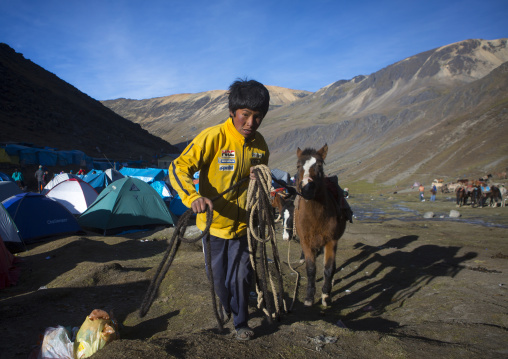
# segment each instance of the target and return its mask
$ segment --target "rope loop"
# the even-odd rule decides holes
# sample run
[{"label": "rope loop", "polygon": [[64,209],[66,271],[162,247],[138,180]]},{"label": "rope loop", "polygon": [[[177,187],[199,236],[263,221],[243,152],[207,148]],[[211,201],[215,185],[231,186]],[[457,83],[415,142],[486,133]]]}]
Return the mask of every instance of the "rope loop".
[{"label": "rope loop", "polygon": [[[253,269],[256,281],[256,288],[258,308],[262,308],[270,324],[273,318],[280,319],[282,311],[287,312],[286,303],[283,297],[284,293],[280,262],[276,243],[274,219],[270,201],[271,175],[271,170],[266,166],[261,165],[254,167],[253,171],[255,179],[251,179],[248,190],[247,205],[248,224],[247,235],[248,240],[251,264]],[[268,243],[271,245],[273,260],[269,263],[267,248]],[[268,288],[272,289],[270,294]]]}]

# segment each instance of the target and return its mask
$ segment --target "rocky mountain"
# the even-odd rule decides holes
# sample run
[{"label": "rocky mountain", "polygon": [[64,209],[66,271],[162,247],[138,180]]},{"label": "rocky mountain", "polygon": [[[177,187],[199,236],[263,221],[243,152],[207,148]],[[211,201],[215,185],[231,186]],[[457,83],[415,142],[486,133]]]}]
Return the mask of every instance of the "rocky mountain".
[{"label": "rocky mountain", "polygon": [[27,59],[6,44],[0,43],[0,142],[21,142],[43,147],[47,146],[65,150],[80,150],[93,157],[101,157],[106,156],[110,159],[151,159],[154,153],[177,151],[176,148],[166,141],[150,133],[139,125],[123,118],[108,108],[46,70]]},{"label": "rocky mountain", "polygon": [[[312,94],[283,89],[280,96],[274,96],[274,88],[270,88],[273,99],[272,107],[260,128],[272,151],[270,167],[277,167],[292,173],[295,169],[297,148],[313,147],[318,148],[327,143],[330,147],[325,169],[330,173],[339,174],[343,181],[365,180],[392,185],[412,183],[416,180],[427,182],[435,178],[455,179],[459,177],[475,177],[490,173],[505,171],[508,166],[508,146],[504,137],[508,124],[508,56],[507,39],[492,40],[467,40],[427,51],[405,59],[369,75],[359,75],[350,80],[337,81]],[[192,137],[203,128],[223,121],[227,113],[226,91],[212,91],[190,95],[180,95],[140,101],[122,99],[102,102],[108,107],[160,137],[174,141]]]},{"label": "rocky mountain", "polygon": [[[180,94],[164,97],[142,100],[121,99],[102,101],[103,104],[127,119],[139,124],[153,134],[173,143],[184,142],[191,139],[202,130],[210,126],[223,122],[228,116],[228,96],[226,90],[214,90],[195,94]],[[312,93],[307,91],[292,90],[275,86],[267,86],[271,96],[270,109],[278,108],[310,95]]]}]

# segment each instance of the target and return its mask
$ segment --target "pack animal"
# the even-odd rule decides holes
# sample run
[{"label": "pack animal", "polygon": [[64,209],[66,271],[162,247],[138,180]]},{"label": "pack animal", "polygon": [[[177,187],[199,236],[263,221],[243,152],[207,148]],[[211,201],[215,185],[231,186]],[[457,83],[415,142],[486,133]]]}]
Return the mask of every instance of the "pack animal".
[{"label": "pack animal", "polygon": [[473,208],[476,207],[481,207],[483,199],[482,198],[482,194],[480,186],[475,186],[471,189],[470,193],[471,201],[471,205]]},{"label": "pack animal", "polygon": [[467,204],[467,200],[469,196],[469,193],[465,187],[461,186],[456,189],[456,203],[458,207],[460,207]]},{"label": "pack animal", "polygon": [[297,164],[298,178],[296,186],[298,191],[302,196],[295,201],[294,219],[297,235],[299,236],[301,245],[305,258],[307,277],[308,281],[305,302],[305,306],[310,306],[314,303],[316,274],[316,257],[319,250],[324,247],[324,281],[322,289],[322,304],[326,306],[330,305],[330,295],[333,283],[333,278],[336,268],[335,260],[338,241],[344,233],[346,227],[347,215],[327,189],[323,167],[328,149],[327,144],[318,150],[308,148],[303,150],[297,148]]},{"label": "pack animal", "polygon": [[491,186],[489,192],[487,192],[483,193],[483,202],[481,202],[481,206],[483,206],[483,204],[487,205],[487,200],[491,199],[490,200],[490,204],[489,202],[488,206],[497,207],[498,202],[502,207],[503,205],[503,200],[501,192],[498,186]]},{"label": "pack animal", "polygon": [[276,222],[277,222],[281,219],[282,215],[282,211],[284,206],[289,199],[290,195],[286,195],[280,192],[274,192],[273,197],[271,200],[271,204],[275,211],[276,209],[278,213],[278,216],[275,221]]}]

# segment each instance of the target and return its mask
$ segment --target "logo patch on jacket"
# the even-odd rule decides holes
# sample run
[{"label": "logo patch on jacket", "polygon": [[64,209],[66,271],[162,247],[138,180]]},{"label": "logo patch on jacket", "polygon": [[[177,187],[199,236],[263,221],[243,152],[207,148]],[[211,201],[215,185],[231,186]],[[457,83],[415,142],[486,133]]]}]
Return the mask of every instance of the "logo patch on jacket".
[{"label": "logo patch on jacket", "polygon": [[225,158],[235,158],[235,150],[222,150],[222,157]]},{"label": "logo patch on jacket", "polygon": [[252,155],[253,158],[261,159],[263,156],[263,155],[264,154],[260,153],[253,152]]},{"label": "logo patch on jacket", "polygon": [[233,158],[219,158],[218,161],[218,163],[223,164],[228,164],[235,163],[235,159]]},{"label": "logo patch on jacket", "polygon": [[220,166],[219,167],[219,171],[234,171],[234,165],[222,165]]}]

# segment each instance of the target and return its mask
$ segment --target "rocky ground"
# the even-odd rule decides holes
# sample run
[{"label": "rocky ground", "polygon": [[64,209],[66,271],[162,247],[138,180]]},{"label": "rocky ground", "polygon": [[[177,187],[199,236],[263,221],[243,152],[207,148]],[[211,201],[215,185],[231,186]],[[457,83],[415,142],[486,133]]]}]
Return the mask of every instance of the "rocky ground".
[{"label": "rocky ground", "polygon": [[[212,310],[209,286],[204,271],[201,244],[182,244],[151,308],[144,318],[138,316],[140,305],[149,283],[161,261],[174,228],[107,237],[89,233],[61,238],[29,247],[27,252],[20,253],[22,274],[19,285],[0,291],[0,358],[27,358],[46,328],[59,325],[78,327],[95,307],[112,311],[119,322],[121,339],[114,341],[95,354],[95,358],[346,358],[505,358],[508,354],[508,279],[508,244],[507,240],[508,212],[507,208],[456,208],[450,195],[439,195],[436,202],[418,202],[416,190],[396,193],[378,193],[371,195],[353,195],[349,200],[356,217],[339,243],[332,306],[325,308],[320,305],[317,293],[315,305],[307,309],[302,305],[306,280],[305,267],[299,264],[299,244],[284,242],[278,225],[277,242],[281,258],[288,307],[292,302],[296,276],[287,265],[288,260],[302,276],[293,310],[270,326],[253,297],[251,325],[257,336],[249,342],[239,342],[234,337],[231,323],[220,333]],[[461,217],[456,219],[447,218],[451,209],[459,210]],[[318,292],[322,283],[322,268],[318,268]],[[423,219],[423,213],[433,211],[435,218]],[[189,226],[190,235],[197,235]]]}]

